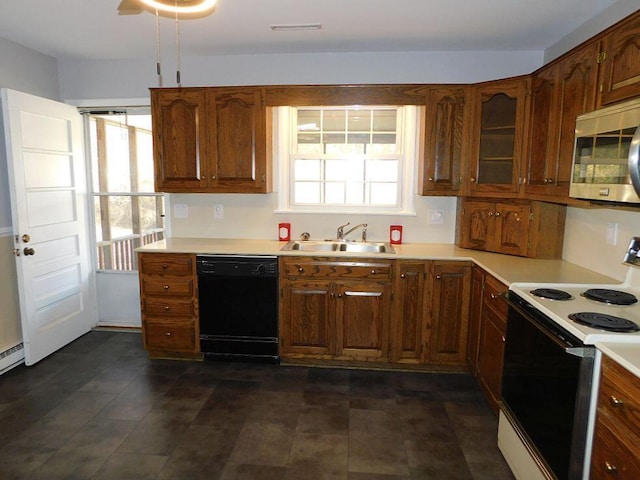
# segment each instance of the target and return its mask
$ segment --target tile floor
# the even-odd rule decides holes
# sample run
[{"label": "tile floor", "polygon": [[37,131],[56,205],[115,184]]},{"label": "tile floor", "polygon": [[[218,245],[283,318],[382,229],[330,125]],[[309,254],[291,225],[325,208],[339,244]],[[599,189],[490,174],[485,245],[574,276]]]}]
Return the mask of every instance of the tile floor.
[{"label": "tile floor", "polygon": [[0,479],[183,480],[288,480],[513,479],[496,446],[497,421],[470,375],[389,372],[212,362],[149,361],[138,333],[93,331],[33,367],[17,367],[0,377]]}]

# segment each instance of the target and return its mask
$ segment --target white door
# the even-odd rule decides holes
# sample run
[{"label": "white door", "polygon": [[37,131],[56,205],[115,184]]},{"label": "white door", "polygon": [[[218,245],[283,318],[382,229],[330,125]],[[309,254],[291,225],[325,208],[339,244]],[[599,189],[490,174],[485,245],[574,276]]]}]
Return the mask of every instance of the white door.
[{"label": "white door", "polygon": [[83,124],[80,115],[75,107],[12,90],[2,89],[1,93],[6,153],[8,165],[21,320],[26,364],[32,365],[90,330],[97,322],[97,309],[92,285],[87,226],[87,195],[83,140]]}]

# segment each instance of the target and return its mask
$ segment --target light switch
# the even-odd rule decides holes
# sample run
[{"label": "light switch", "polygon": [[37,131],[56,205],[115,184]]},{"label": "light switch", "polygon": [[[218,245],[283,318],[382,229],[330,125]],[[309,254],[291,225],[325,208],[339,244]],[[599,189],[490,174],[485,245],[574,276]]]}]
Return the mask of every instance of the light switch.
[{"label": "light switch", "polygon": [[222,204],[215,204],[214,207],[214,219],[219,220],[224,218],[224,208]]}]

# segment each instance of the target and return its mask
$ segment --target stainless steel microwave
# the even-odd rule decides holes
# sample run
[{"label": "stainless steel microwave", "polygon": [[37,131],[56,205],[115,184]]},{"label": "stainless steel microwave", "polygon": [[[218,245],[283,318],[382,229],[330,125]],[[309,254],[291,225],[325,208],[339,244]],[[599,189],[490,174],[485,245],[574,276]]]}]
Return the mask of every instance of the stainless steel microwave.
[{"label": "stainless steel microwave", "polygon": [[574,158],[570,191],[570,197],[574,198],[612,202],[640,204],[640,98],[630,101],[577,116],[575,139]]}]

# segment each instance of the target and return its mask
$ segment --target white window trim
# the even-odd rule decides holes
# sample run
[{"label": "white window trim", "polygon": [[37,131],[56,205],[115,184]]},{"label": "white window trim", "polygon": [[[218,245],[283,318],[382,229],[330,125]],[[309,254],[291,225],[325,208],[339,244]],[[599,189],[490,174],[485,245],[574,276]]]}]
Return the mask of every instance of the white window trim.
[{"label": "white window trim", "polygon": [[[329,214],[333,213],[348,214],[415,216],[416,175],[420,148],[420,107],[410,106],[403,106],[402,112],[403,143],[402,148],[404,158],[399,186],[401,190],[401,201],[399,207],[377,206],[366,206],[365,208],[354,206],[324,205],[312,206],[292,206],[290,202],[291,198],[290,177],[291,164],[289,154],[291,144],[290,123],[292,108],[288,107],[282,107],[274,108],[274,116],[273,120],[274,130],[274,157],[278,172],[278,183],[276,187],[278,194],[278,207],[275,213]],[[407,134],[415,131],[415,135]]]}]

